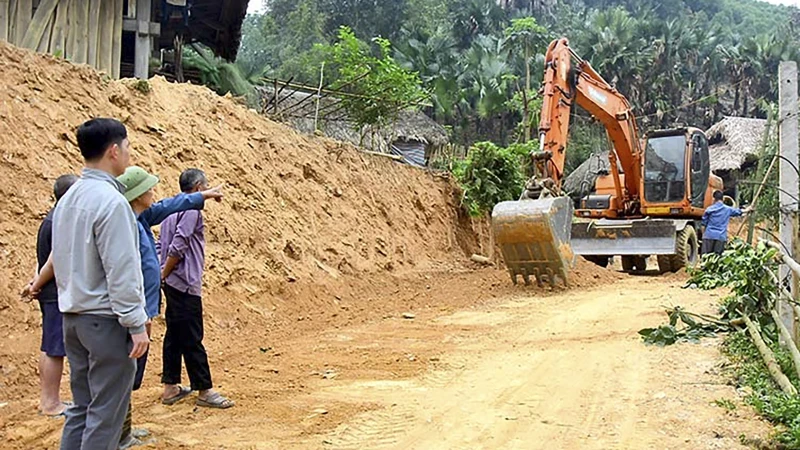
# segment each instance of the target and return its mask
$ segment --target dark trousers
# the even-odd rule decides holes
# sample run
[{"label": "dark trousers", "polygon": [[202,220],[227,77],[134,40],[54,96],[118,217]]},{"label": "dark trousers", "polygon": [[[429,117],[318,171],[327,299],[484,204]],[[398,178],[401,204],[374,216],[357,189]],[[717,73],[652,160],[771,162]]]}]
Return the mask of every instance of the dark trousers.
[{"label": "dark trousers", "polygon": [[163,363],[162,384],[181,384],[181,358],[185,363],[192,390],[198,391],[212,389],[212,380],[206,351],[202,343],[204,333],[201,297],[182,292],[167,285],[163,285],[166,299],[166,332],[163,344]]},{"label": "dark trousers", "polygon": [[726,241],[722,240],[710,239],[703,239],[701,253],[706,254],[714,253],[720,255],[725,251]]},{"label": "dark trousers", "polygon": [[116,450],[129,402],[135,371],[135,361],[128,357],[132,345],[128,330],[120,325],[117,319],[85,314],[64,314],[63,319],[64,340],[70,367],[70,382],[74,405],[67,410],[60,448],[64,450]]}]

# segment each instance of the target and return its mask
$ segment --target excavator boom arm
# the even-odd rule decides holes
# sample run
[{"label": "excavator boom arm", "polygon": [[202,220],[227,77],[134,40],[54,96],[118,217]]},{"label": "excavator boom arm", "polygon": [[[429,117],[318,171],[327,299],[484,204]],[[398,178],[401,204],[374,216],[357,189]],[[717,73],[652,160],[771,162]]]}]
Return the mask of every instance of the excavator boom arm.
[{"label": "excavator boom arm", "polygon": [[[548,48],[545,60],[544,93],[539,131],[540,135],[540,151],[546,154],[548,158],[537,158],[546,161],[545,172],[560,187],[563,178],[568,136],[571,105],[576,104],[589,112],[603,124],[614,147],[614,152],[610,153],[612,173],[614,177],[620,207],[630,208],[638,201],[641,177],[641,153],[636,122],[627,99],[602,78],[587,62],[578,57],[570,47],[565,37],[552,42]],[[617,158],[625,174],[623,183],[617,169]],[[578,63],[573,65],[573,59]]]}]

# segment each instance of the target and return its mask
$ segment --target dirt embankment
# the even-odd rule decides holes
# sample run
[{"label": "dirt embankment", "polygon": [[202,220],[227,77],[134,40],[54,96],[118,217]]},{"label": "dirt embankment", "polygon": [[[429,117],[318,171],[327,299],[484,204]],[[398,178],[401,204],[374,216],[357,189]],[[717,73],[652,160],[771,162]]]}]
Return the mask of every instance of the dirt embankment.
[{"label": "dirt embankment", "polygon": [[[0,218],[0,327],[12,334],[27,330],[34,334],[36,314],[16,299],[16,292],[33,271],[35,236],[40,220],[51,206],[51,185],[56,176],[81,169],[81,159],[73,133],[79,124],[95,115],[119,118],[129,129],[133,162],[161,176],[158,194],[164,196],[176,194],[178,174],[184,169],[196,166],[206,171],[212,184],[225,183],[226,201],[207,206],[208,271],[206,278],[207,309],[213,320],[223,327],[243,328],[256,316],[269,322],[279,320],[288,305],[312,315],[321,296],[327,301],[348,295],[348,279],[453,269],[467,263],[464,255],[479,251],[484,225],[459,216],[453,182],[382,158],[363,155],[353,148],[331,140],[304,137],[200,86],[171,84],[159,78],[150,81],[148,93],[132,80],[110,81],[93,70],[0,44]],[[32,376],[30,369],[8,364],[8,353],[2,352],[0,361],[11,380],[16,370]],[[320,286],[342,292],[327,293]]]}]

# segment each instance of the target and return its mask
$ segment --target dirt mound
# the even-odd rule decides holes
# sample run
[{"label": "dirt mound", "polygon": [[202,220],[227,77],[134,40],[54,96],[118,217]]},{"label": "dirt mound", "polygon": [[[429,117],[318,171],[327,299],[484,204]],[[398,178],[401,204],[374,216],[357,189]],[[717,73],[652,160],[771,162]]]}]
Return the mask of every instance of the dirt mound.
[{"label": "dirt mound", "polygon": [[0,43],[0,180],[0,308],[4,309],[0,324],[18,332],[36,326],[25,322],[32,311],[15,299],[17,290],[32,273],[36,229],[51,205],[52,180],[63,173],[78,172],[82,164],[74,135],[77,125],[94,116],[119,117],[127,126],[132,144],[132,161],[161,176],[157,194],[164,197],[178,192],[177,179],[183,169],[196,166],[206,171],[212,184],[225,183],[226,201],[207,207],[208,268],[207,287],[211,313],[235,323],[237,306],[270,315],[293,292],[303,292],[307,284],[322,285],[346,277],[415,271],[448,270],[480,249],[480,223],[474,230],[469,218],[459,217],[455,187],[450,180],[382,158],[364,155],[352,147],[330,140],[305,137],[201,86],[170,84],[160,77],[143,84],[132,80],[111,81],[87,67],[73,65],[55,58],[31,53]]}]

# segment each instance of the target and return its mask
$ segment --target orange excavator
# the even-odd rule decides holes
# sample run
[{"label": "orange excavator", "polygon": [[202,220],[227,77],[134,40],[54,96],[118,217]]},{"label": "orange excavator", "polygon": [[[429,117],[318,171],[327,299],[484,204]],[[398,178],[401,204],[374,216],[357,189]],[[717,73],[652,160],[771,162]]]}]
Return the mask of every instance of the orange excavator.
[{"label": "orange excavator", "polygon": [[[604,267],[613,256],[620,256],[624,271],[644,271],[649,256],[656,255],[660,272],[676,271],[698,260],[699,223],[706,207],[711,204],[713,190],[722,189],[722,179],[710,173],[708,141],[702,130],[690,127],[653,131],[641,139],[632,109],[626,98],[600,76],[591,66],[571,49],[566,38],[560,38],[549,45],[546,55],[538,150],[532,153],[535,171],[518,201],[501,202],[494,207],[492,214],[492,231],[515,284],[519,274],[528,285],[532,276],[540,285],[546,281],[555,286],[559,277],[565,284],[576,254]],[[610,172],[596,179],[594,192],[582,198],[579,207],[573,210],[573,202],[561,188],[568,142],[571,109],[576,106],[583,108],[604,125],[613,148],[609,154]]]}]

